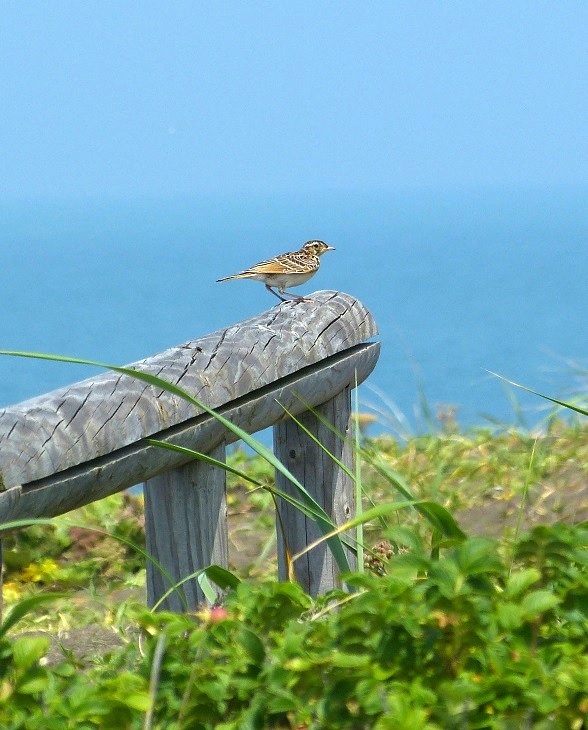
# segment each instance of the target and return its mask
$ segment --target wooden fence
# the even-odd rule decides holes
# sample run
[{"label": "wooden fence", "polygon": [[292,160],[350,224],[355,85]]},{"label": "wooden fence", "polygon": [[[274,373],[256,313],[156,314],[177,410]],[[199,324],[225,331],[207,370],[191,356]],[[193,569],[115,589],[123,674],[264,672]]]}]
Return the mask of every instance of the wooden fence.
[{"label": "wooden fence", "polygon": [[[179,397],[113,370],[0,410],[0,522],[58,515],[140,483],[144,483],[147,549],[178,581],[210,563],[228,565],[228,549],[224,470],[170,450],[146,444],[148,437],[194,449],[224,461],[226,445],[237,438],[215,418]],[[251,434],[273,425],[275,453],[338,525],[353,515],[354,499],[351,480],[284,411],[284,406],[346,465],[353,464],[350,443],[335,436],[307,406],[311,406],[343,435],[349,433],[351,410],[350,390],[368,376],[378,360],[379,343],[367,342],[378,333],[373,317],[359,301],[343,293],[323,291],[312,294],[312,301],[279,305],[260,315],[132,364],[131,368],[152,373],[180,387]],[[284,541],[294,554],[319,536],[316,525],[282,500],[277,528],[280,578],[286,575]],[[294,563],[296,577],[310,594],[320,594],[337,583],[337,567],[324,543]],[[151,607],[170,588],[162,573],[147,564],[147,595]],[[196,579],[182,585],[190,609],[204,600]],[[182,611],[180,597],[174,592],[164,602],[163,609]],[[277,473],[277,487],[295,495],[293,484]]]}]

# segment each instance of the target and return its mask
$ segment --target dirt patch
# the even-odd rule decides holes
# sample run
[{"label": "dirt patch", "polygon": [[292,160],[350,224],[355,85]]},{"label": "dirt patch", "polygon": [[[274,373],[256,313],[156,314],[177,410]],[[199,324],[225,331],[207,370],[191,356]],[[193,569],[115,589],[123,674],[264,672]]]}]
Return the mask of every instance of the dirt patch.
[{"label": "dirt patch", "polygon": [[525,531],[539,524],[553,524],[558,523],[577,524],[588,520],[588,478],[583,470],[570,463],[560,469],[548,479],[533,486],[529,491],[524,502],[520,495],[512,496],[500,488],[496,488],[490,497],[485,498],[482,504],[455,512],[455,518],[467,534],[497,538],[513,534],[520,518],[520,529]]}]

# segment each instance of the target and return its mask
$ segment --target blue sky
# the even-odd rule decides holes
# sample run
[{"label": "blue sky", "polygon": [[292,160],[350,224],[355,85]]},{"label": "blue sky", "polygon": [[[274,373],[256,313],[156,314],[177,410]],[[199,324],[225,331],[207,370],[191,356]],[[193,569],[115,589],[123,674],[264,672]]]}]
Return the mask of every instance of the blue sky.
[{"label": "blue sky", "polygon": [[588,4],[583,0],[484,2],[461,1],[333,2],[293,0],[286,2],[124,2],[3,0],[0,13],[0,197],[71,196],[169,196],[207,192],[238,193],[498,186],[584,186],[588,181]]}]

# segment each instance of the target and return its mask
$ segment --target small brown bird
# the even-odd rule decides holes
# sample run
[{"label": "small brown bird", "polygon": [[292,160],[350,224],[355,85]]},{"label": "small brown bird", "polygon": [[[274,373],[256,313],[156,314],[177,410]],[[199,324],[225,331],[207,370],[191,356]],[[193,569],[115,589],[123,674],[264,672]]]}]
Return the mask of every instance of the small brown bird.
[{"label": "small brown bird", "polygon": [[[268,260],[259,263],[237,274],[217,280],[219,282],[235,279],[248,278],[263,282],[268,290],[282,301],[291,301],[280,295],[285,294],[297,301],[305,301],[304,297],[286,291],[287,288],[302,285],[307,281],[318,271],[320,264],[320,256],[327,251],[336,249],[319,240],[306,241],[299,251],[285,253]],[[273,289],[278,289],[279,294]]]}]

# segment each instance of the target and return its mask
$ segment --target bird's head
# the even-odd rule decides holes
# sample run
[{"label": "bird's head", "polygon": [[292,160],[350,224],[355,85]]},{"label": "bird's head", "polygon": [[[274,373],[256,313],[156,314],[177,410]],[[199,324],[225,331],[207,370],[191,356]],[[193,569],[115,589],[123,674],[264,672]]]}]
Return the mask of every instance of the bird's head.
[{"label": "bird's head", "polygon": [[311,255],[320,256],[327,251],[336,249],[322,241],[318,240],[310,240],[305,243],[302,248],[302,251]]}]

